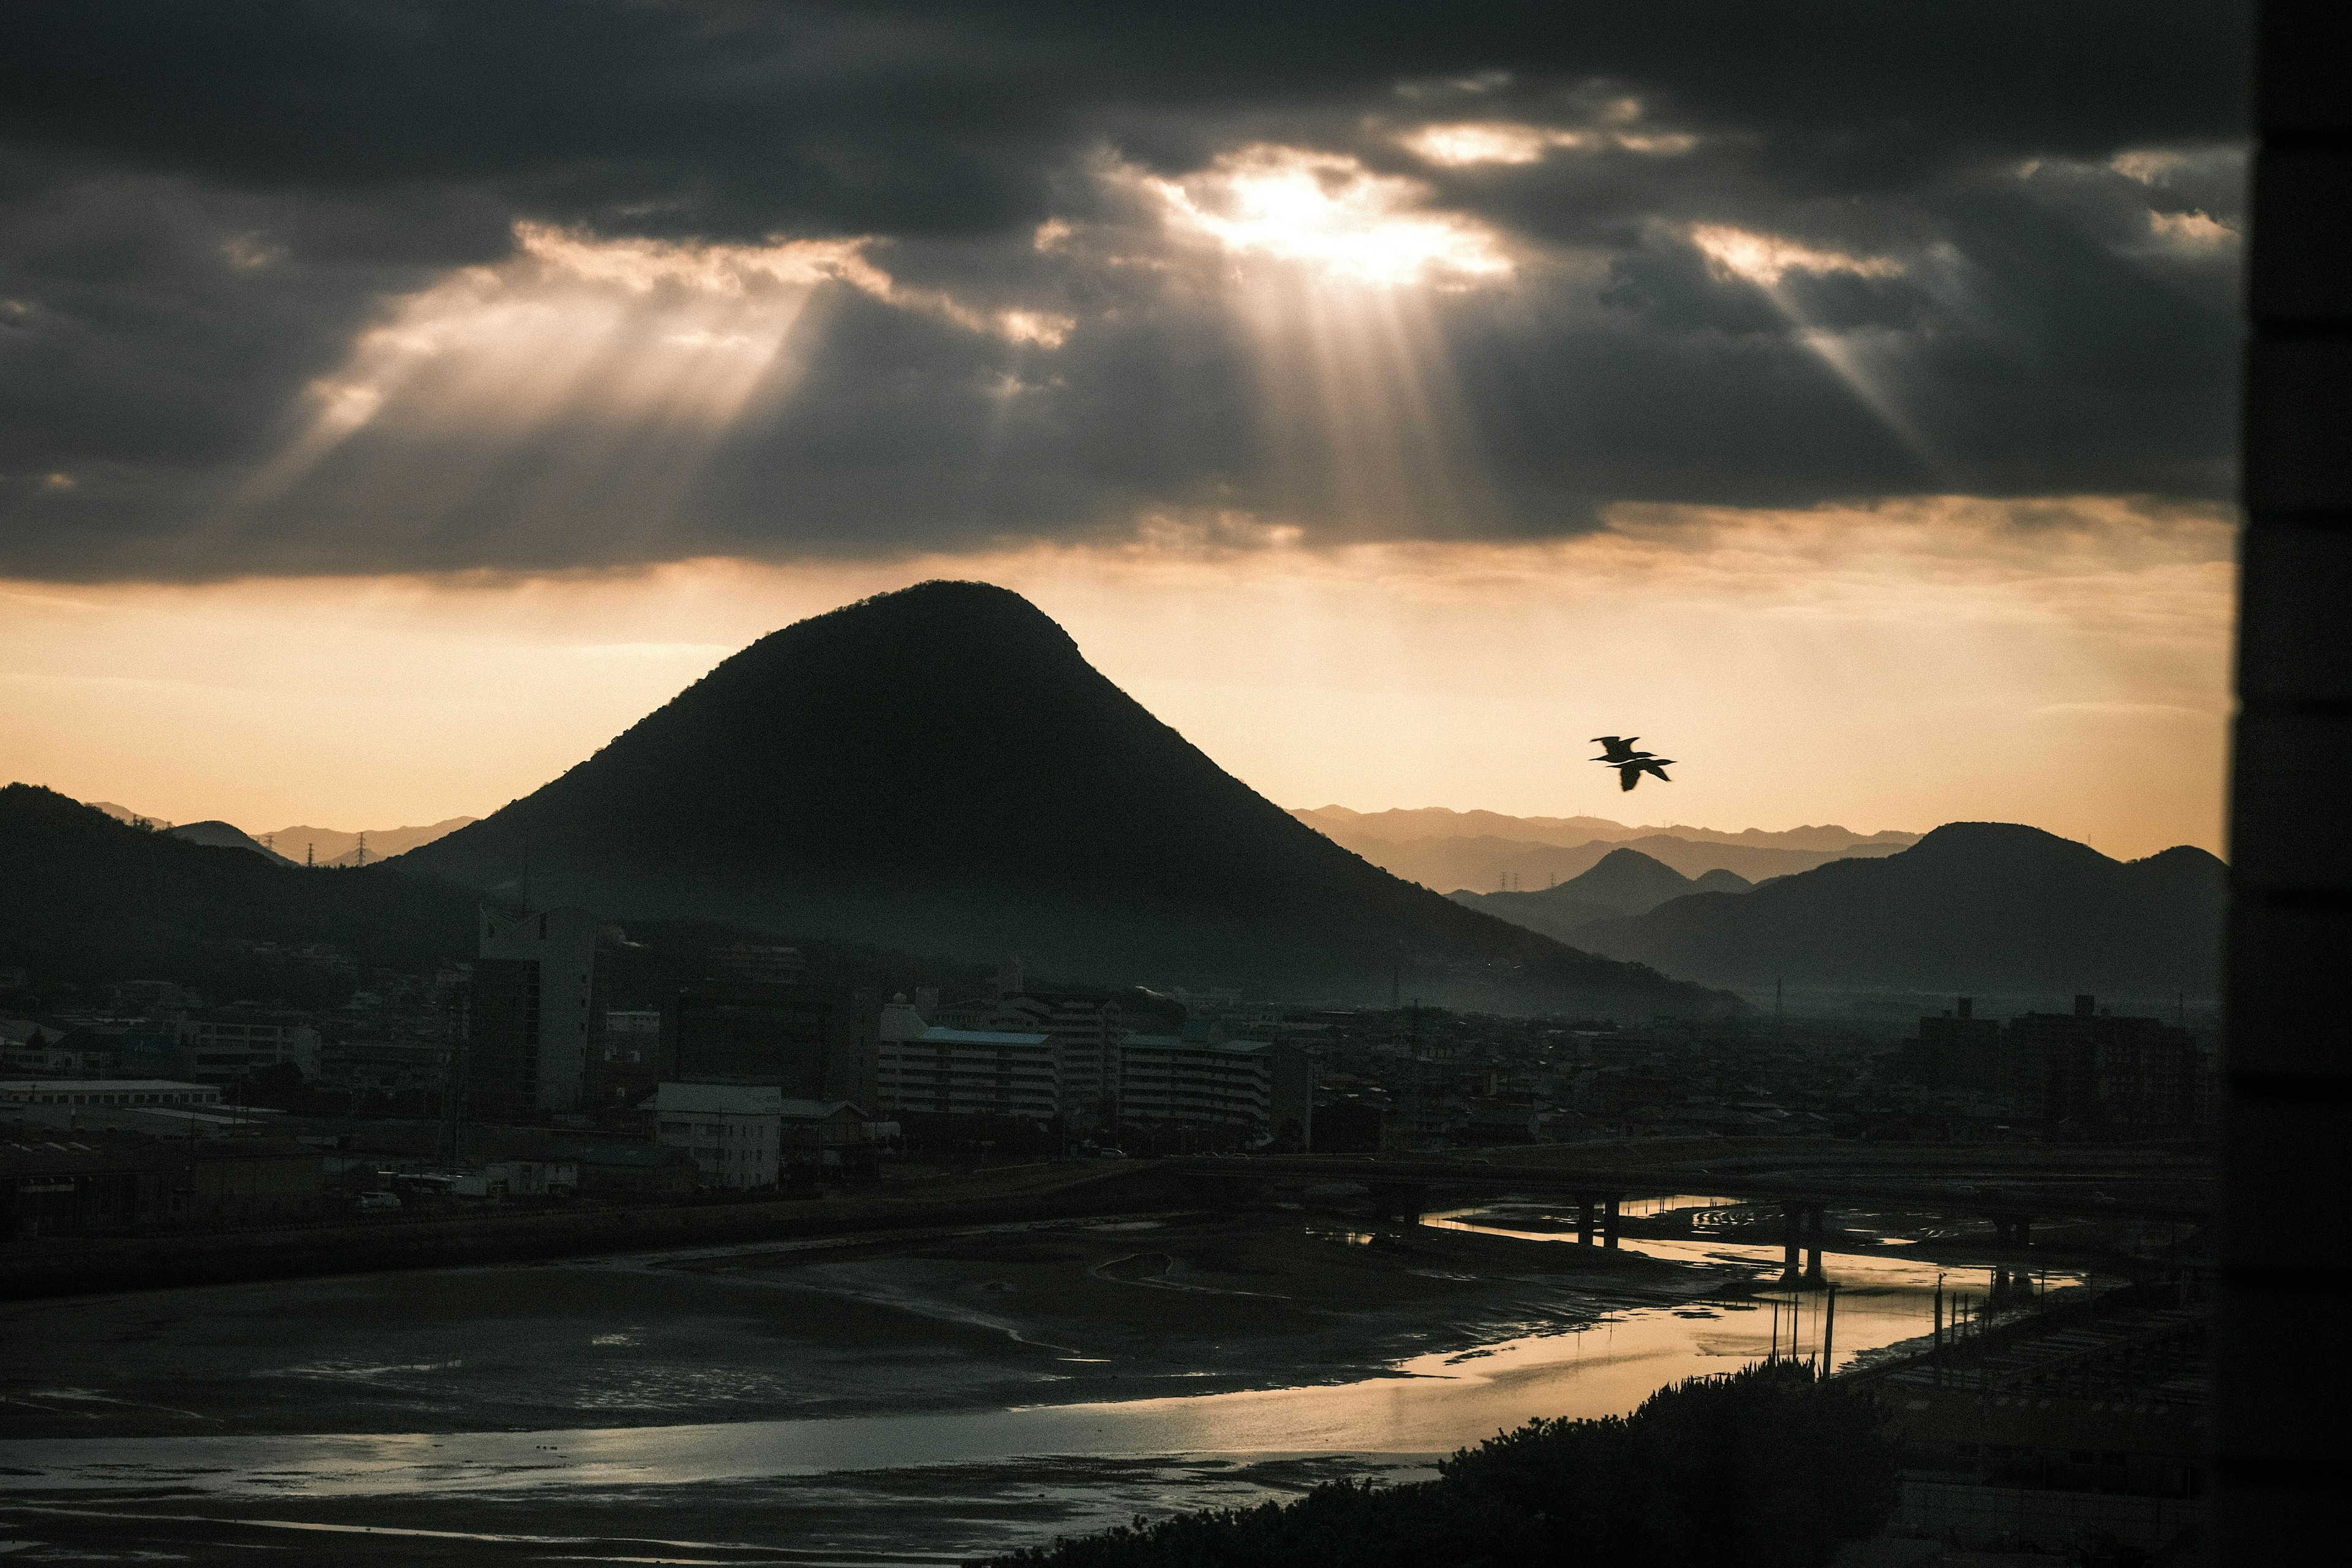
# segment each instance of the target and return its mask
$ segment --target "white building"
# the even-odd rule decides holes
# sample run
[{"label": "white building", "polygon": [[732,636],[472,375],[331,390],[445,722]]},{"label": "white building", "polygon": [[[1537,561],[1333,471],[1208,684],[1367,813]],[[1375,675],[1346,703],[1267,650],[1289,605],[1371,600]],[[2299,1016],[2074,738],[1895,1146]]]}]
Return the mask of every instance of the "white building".
[{"label": "white building", "polygon": [[930,1026],[902,996],[884,1008],[879,1033],[877,1072],[878,1109],[907,1113],[993,1115],[1047,1121],[1061,1108],[1060,1079],[1055,1041],[1045,1032],[959,1029]]},{"label": "white building", "polygon": [[190,1076],[209,1082],[225,1083],[248,1078],[267,1067],[294,1065],[307,1078],[317,1077],[320,1065],[320,1037],[315,1028],[300,1021],[281,1016],[225,1012],[183,1019],[177,1026],[181,1047]]},{"label": "white building", "polygon": [[704,1186],[730,1190],[760,1190],[776,1187],[779,1183],[784,1100],[781,1088],[667,1082],[659,1084],[653,1103],[657,1144],[688,1152],[696,1162]]}]

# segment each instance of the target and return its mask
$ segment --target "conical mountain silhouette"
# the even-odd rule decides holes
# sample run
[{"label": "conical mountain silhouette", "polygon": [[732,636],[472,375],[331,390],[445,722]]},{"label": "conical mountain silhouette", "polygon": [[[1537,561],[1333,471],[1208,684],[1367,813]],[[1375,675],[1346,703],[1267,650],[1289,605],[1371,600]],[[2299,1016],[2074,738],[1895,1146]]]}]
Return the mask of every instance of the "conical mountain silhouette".
[{"label": "conical mountain silhouette", "polygon": [[1591,959],[1392,878],[1314,832],[1222,770],[1091,668],[1062,628],[1017,595],[986,584],[936,581],[791,626],[754,644],[564,776],[490,816],[389,863],[517,894],[527,873],[534,903],[580,902],[616,919],[692,915],[956,956],[1022,955],[1034,973],[1107,980],[1239,984],[1276,994],[1385,997],[1394,977],[1428,1000],[1695,1013],[1727,1001],[1634,967]]},{"label": "conical mountain silhouette", "polygon": [[1662,904],[1646,914],[1582,926],[1578,940],[1600,951],[1647,962],[1715,984],[1768,987],[1777,979],[1809,985],[2064,994],[2089,992],[2140,998],[2212,997],[2218,990],[2227,869],[2202,849],[2179,846],[2137,862],[2118,862],[2085,846],[2027,826],[1958,822],[1937,828],[1907,850],[1882,858],[1840,860],[1734,895],[1697,893]]}]

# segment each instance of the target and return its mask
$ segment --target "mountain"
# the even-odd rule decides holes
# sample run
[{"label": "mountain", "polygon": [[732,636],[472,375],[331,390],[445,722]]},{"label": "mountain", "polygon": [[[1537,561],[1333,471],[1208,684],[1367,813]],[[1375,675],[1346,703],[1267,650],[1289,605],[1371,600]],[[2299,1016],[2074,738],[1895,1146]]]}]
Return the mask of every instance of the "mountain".
[{"label": "mountain", "polygon": [[1622,847],[1606,853],[1590,870],[1540,891],[1454,892],[1452,900],[1572,944],[1577,931],[1592,921],[1644,913],[1667,900],[1702,890],[1746,891],[1750,884],[1731,872],[1715,868],[1696,880],[1640,850]]},{"label": "mountain", "polygon": [[[373,865],[363,870],[310,870],[239,847],[198,844],[172,834],[140,830],[43,788],[16,784],[0,790],[0,882],[11,895],[0,907],[0,955],[31,972],[34,990],[59,1001],[69,985],[88,999],[116,980],[161,979],[194,986],[217,1000],[248,999],[301,1006],[334,1005],[380,967],[415,975],[476,955],[478,899],[468,890]],[[709,974],[712,951],[761,936],[749,929],[710,921],[635,923],[612,954],[611,995],[615,1005],[654,1007],[685,982]],[[796,938],[812,982],[885,994],[931,985],[967,994],[982,987],[993,964],[963,965],[847,943]]]},{"label": "mountain", "polygon": [[755,643],[562,777],[484,819],[387,863],[501,894],[584,905],[622,920],[715,918],[962,958],[1021,955],[1033,970],[1100,980],[1238,985],[1269,995],[1385,998],[1394,983],[1428,1000],[1538,1010],[1694,1012],[1721,1010],[1730,999],[1577,952],[1396,879],[1317,834],[1233,778],[1089,666],[1063,629],[1015,594],[982,584],[929,583],[799,623]]},{"label": "mountain", "polygon": [[2211,854],[2184,846],[2128,864],[2039,829],[2005,824],[1961,823],[1937,827],[1907,850],[1881,858],[1846,858],[1738,894],[1702,892],[1674,900],[1642,914],[1580,927],[1580,944],[1717,984],[1761,987],[1775,983],[1830,988],[2169,997],[2179,991],[2203,999],[2217,995],[2227,868]]},{"label": "mountain", "polygon": [[133,826],[157,831],[169,830],[173,825],[170,822],[134,812],[131,809],[110,802],[89,802],[89,806],[119,821]]},{"label": "mountain", "polygon": [[295,863],[227,823],[216,820],[177,826],[167,830],[170,837],[200,845],[241,849],[261,856],[277,864],[291,866]]},{"label": "mountain", "polygon": [[1909,836],[1853,842],[1839,849],[1804,848],[1730,842],[1728,834],[1706,839],[1686,838],[1676,833],[1629,830],[1639,835],[1626,839],[1600,839],[1567,846],[1481,835],[1430,837],[1399,843],[1379,839],[1319,814],[1296,815],[1349,849],[1397,876],[1435,889],[1490,889],[1507,879],[1521,889],[1549,886],[1584,874],[1617,847],[1633,847],[1690,877],[1722,868],[1751,882],[1808,870],[1838,858],[1889,855],[1907,847]]},{"label": "mountain", "polygon": [[361,831],[329,829],[302,825],[281,828],[268,836],[293,862],[327,868],[358,864],[360,841],[365,839],[367,862],[391,858],[436,840],[478,820],[470,816],[458,816],[425,826]]},{"label": "mountain", "polygon": [[1579,847],[1593,842],[1616,843],[1660,835],[1693,842],[1843,853],[1864,846],[1887,845],[1888,852],[1917,842],[1917,834],[1893,830],[1864,835],[1837,825],[1809,826],[1785,830],[1744,829],[1735,832],[1679,825],[1634,826],[1594,816],[1524,817],[1481,810],[1460,812],[1444,808],[1395,809],[1364,814],[1335,805],[1293,810],[1294,816],[1341,841],[1355,838],[1398,845],[1449,838],[1486,837],[1559,847]]},{"label": "mountain", "polygon": [[228,995],[299,996],[299,949],[323,944],[365,969],[381,965],[413,973],[474,951],[475,901],[457,888],[371,872],[309,873],[245,846],[205,844],[171,833],[141,830],[45,788],[12,783],[0,794],[0,952],[41,978],[65,980],[88,990],[113,980],[149,978],[203,983]]}]

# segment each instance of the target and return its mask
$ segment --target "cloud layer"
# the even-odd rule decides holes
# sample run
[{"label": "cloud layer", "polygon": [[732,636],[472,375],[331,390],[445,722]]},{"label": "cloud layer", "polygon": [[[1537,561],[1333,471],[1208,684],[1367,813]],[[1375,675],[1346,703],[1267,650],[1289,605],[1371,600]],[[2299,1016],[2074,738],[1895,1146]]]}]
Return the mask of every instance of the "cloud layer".
[{"label": "cloud layer", "polygon": [[608,565],[706,556],[862,558],[1196,531],[1229,541],[1528,540],[1587,531],[1622,503],[1773,508],[1904,495],[2221,497],[2228,489],[2247,24],[2235,5],[1688,5],[1645,7],[1223,5],[600,4],[562,7],[469,3],[46,5],[15,17],[0,71],[0,575],[84,579]]}]

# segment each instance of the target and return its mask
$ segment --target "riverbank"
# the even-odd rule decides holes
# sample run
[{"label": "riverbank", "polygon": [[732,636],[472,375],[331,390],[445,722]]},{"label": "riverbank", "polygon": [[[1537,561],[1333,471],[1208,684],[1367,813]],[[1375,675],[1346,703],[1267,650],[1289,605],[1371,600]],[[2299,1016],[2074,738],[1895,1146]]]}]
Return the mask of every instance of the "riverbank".
[{"label": "riverbank", "polygon": [[[0,1305],[0,1537],[72,1552],[108,1537],[198,1562],[247,1562],[257,1546],[418,1561],[673,1560],[940,1564],[1175,1509],[1256,1500],[1347,1474],[1410,1479],[1440,1455],[1533,1417],[1623,1413],[1666,1382],[1822,1343],[1818,1305],[1773,1299],[1769,1259],[1694,1243],[1632,1242],[1617,1252],[1429,1226],[1373,1229],[1346,1196],[1330,1207],[1281,1204],[758,1241],[567,1260],[242,1283]],[[1840,1358],[1924,1331],[1935,1271],[1891,1259],[1854,1260],[1836,1326]],[[331,1531],[436,1531],[396,1552]]]},{"label": "riverbank", "polygon": [[845,1196],[635,1206],[530,1207],[486,1212],[138,1237],[39,1238],[0,1245],[0,1301],[251,1281],[623,1254],[684,1243],[725,1244],[855,1233],[1075,1216],[1174,1206],[1192,1199],[1179,1181],[1146,1166],[1066,1163],[888,1184]]}]

